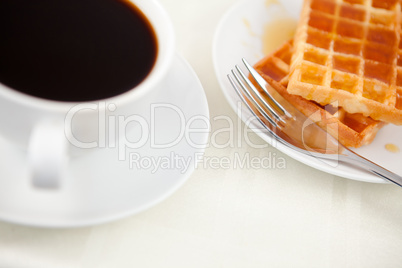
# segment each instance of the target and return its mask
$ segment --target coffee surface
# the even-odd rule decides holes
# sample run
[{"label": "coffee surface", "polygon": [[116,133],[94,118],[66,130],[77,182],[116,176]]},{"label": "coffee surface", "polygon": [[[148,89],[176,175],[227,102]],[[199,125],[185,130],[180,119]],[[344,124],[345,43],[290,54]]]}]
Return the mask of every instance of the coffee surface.
[{"label": "coffee surface", "polygon": [[0,83],[18,91],[41,98],[59,101],[83,101],[100,100],[121,94],[135,87],[148,75],[155,62],[157,54],[157,41],[152,27],[142,13],[132,3],[122,0],[0,0]]}]

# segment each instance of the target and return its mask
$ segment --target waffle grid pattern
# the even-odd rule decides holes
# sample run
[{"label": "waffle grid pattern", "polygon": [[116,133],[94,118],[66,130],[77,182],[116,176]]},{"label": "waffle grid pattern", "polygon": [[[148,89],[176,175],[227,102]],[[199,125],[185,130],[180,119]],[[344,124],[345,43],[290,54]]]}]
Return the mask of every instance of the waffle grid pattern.
[{"label": "waffle grid pattern", "polygon": [[397,0],[305,0],[301,17],[295,38],[295,51],[292,60],[288,91],[324,105],[336,102],[350,113],[361,113],[376,119],[397,124],[402,124],[402,58],[401,25],[401,2]]},{"label": "waffle grid pattern", "polygon": [[309,117],[332,135],[338,138],[341,143],[349,147],[358,147],[370,143],[374,138],[378,130],[386,124],[358,114],[350,114],[346,112],[342,108],[336,109],[329,105],[325,107],[319,105],[313,101],[309,101],[299,96],[290,94],[286,91],[286,86],[288,82],[288,77],[293,49],[293,42],[289,41],[272,54],[259,61],[254,67],[264,78],[270,84],[286,99],[307,116]]}]

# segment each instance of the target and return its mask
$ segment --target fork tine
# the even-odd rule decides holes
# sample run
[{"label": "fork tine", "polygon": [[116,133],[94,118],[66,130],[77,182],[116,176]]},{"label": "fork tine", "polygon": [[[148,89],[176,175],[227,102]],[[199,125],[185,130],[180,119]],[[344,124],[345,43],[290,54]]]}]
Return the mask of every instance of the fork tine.
[{"label": "fork tine", "polygon": [[242,60],[244,64],[257,83],[260,87],[267,95],[272,102],[278,107],[280,111],[288,117],[291,118],[292,116],[285,108],[272,97],[271,93],[267,90],[266,85],[268,85],[269,86],[263,77],[249,64],[245,58],[242,58]]},{"label": "fork tine", "polygon": [[272,106],[272,105],[267,102],[266,101],[262,96],[261,94],[253,84],[243,72],[238,65],[235,65],[235,67],[238,72],[242,78],[244,82],[248,85],[248,88],[252,90],[253,94],[250,95],[254,96],[257,97],[257,98],[269,111],[275,118],[278,121],[285,122],[275,110]]},{"label": "fork tine", "polygon": [[[261,108],[259,104],[254,100],[247,90],[245,90],[244,86],[241,82],[240,79],[234,71],[232,70],[233,75],[238,83],[236,85],[236,83],[233,78],[229,75],[227,75],[228,78],[232,86],[235,90],[237,94],[245,105],[246,105],[251,112],[260,122],[263,126],[266,126],[261,120],[259,117],[251,107],[249,103],[246,99],[246,97],[240,92],[244,92],[247,97],[248,100],[252,102],[259,111],[268,122],[276,128],[277,126],[276,122],[267,114],[266,114],[265,110]],[[240,85],[241,89],[237,86]]]},{"label": "fork tine", "polygon": [[[306,151],[300,147],[295,146],[294,144],[290,143],[285,139],[276,133],[277,125],[275,121],[268,116],[267,118],[264,114],[262,114],[264,118],[268,120],[268,121],[273,127],[273,129],[270,128],[267,123],[263,121],[252,107],[252,103],[251,105],[246,99],[246,97],[240,92],[242,91],[238,86],[235,81],[229,73],[227,77],[232,86],[235,90],[235,91],[240,98],[243,104],[244,104],[260,123],[275,139],[277,141],[282,144],[291,148],[296,151],[300,152],[301,153],[306,153]],[[287,135],[283,133],[282,131],[282,134]],[[310,153],[313,154],[313,152]]]},{"label": "fork tine", "polygon": [[[277,126],[276,122],[271,119],[270,117],[266,117],[264,116],[274,128],[275,129],[271,129],[257,114],[251,106],[252,105],[248,102],[246,100],[240,89],[229,73],[227,76],[229,81],[237,94],[240,98],[243,104],[244,104],[260,123],[275,139],[275,140],[284,145],[287,146],[300,153],[306,154],[307,150],[301,149],[302,148],[294,145],[295,144],[290,143],[282,137],[276,133]],[[314,154],[314,152],[309,152],[310,154]]]}]

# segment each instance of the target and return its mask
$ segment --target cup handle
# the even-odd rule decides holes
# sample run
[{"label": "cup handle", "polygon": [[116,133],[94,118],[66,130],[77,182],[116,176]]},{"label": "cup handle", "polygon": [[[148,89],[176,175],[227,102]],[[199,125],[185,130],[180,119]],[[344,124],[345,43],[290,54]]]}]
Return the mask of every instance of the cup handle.
[{"label": "cup handle", "polygon": [[60,188],[62,181],[62,177],[65,172],[67,161],[67,141],[64,130],[64,124],[56,121],[38,123],[33,129],[30,138],[28,148],[28,162],[30,169],[31,182],[34,187],[40,188],[55,189]]}]

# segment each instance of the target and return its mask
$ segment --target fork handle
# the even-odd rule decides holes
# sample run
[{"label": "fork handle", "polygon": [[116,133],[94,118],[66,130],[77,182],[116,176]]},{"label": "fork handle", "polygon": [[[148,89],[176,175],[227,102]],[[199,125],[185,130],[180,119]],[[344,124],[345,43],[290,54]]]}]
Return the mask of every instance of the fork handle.
[{"label": "fork handle", "polygon": [[402,187],[402,177],[382,167],[350,150],[346,150],[343,154],[339,155],[339,160],[343,162],[352,164],[362,168],[376,175],[397,185]]}]

